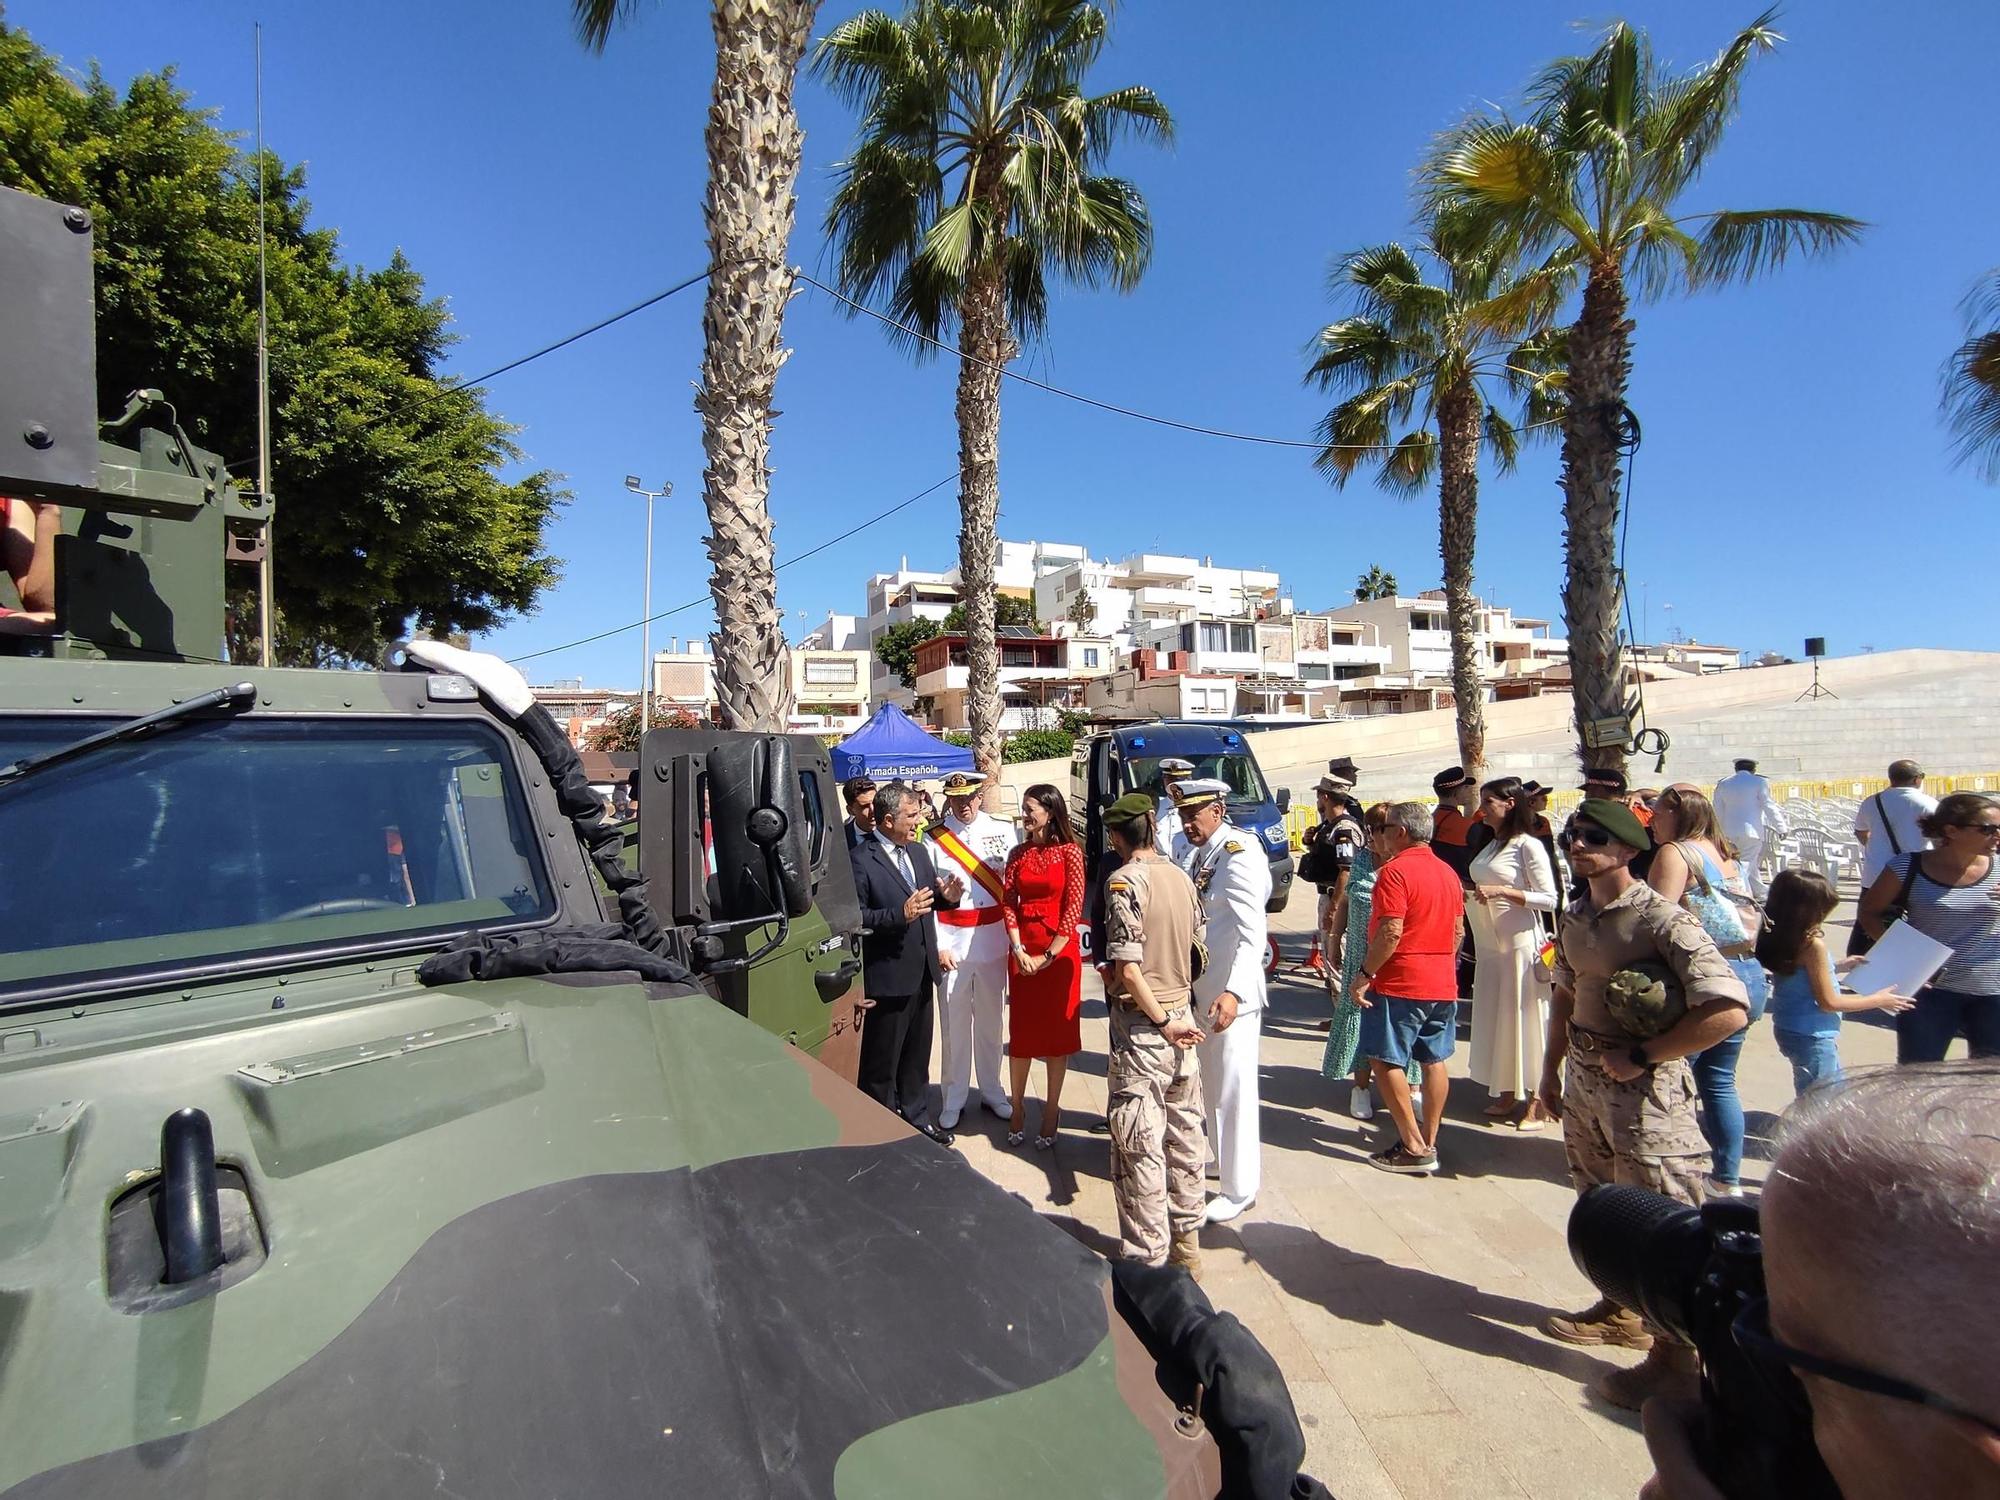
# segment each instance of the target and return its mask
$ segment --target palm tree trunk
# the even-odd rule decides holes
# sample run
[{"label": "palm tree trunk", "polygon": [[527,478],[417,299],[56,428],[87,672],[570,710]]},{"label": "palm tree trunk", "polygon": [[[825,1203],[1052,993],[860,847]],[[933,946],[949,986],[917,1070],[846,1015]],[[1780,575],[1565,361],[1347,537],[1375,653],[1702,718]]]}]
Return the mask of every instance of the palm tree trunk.
[{"label": "palm tree trunk", "polygon": [[959,554],[962,598],[966,620],[968,672],[968,720],[976,768],[990,777],[988,796],[992,797],[1001,763],[1001,714],[995,564],[997,551],[998,469],[1001,369],[1014,357],[1015,347],[1007,324],[1003,279],[997,263],[972,273],[960,303],[960,367],[956,401],[961,473]]},{"label": "palm tree trunk", "polygon": [[715,680],[724,728],[775,732],[786,728],[794,686],[786,681],[787,647],[776,597],[772,527],[768,509],[770,407],[778,371],[790,353],[782,347],[782,317],[793,283],[786,257],[803,136],[792,99],[797,70],[819,0],[715,0],[711,20],[717,48],[715,83],[705,136],[710,172],[704,206],[711,265],[704,315],[705,348],[695,404],[703,419],[704,499],[709,526],[710,587],[717,618]]},{"label": "palm tree trunk", "polygon": [[1482,679],[1477,640],[1478,624],[1477,601],[1473,586],[1477,512],[1477,473],[1481,415],[1477,394],[1469,379],[1450,386],[1439,402],[1440,468],[1440,549],[1452,651],[1452,676],[1460,763],[1468,774],[1480,776],[1484,763],[1485,739]]},{"label": "palm tree trunk", "polygon": [[1570,334],[1568,390],[1562,458],[1567,567],[1564,606],[1575,714],[1584,765],[1624,769],[1625,743],[1591,747],[1585,729],[1595,721],[1625,718],[1625,697],[1619,623],[1622,599],[1616,540],[1620,498],[1620,421],[1630,369],[1630,324],[1621,269],[1613,259],[1594,264],[1584,290],[1581,313]]}]

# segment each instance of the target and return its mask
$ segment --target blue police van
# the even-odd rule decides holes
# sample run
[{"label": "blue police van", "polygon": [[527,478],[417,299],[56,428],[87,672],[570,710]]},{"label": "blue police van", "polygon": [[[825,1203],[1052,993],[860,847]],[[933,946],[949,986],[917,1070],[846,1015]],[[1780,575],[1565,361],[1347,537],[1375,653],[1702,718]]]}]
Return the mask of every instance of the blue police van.
[{"label": "blue police van", "polygon": [[[1168,720],[1101,731],[1079,741],[1073,749],[1071,803],[1083,820],[1089,890],[1097,895],[1102,857],[1109,847],[1101,822],[1102,810],[1122,795],[1137,790],[1159,797],[1165,794],[1158,762],[1175,757],[1193,762],[1196,777],[1220,779],[1230,788],[1226,798],[1228,820],[1261,841],[1271,867],[1272,893],[1266,909],[1277,913],[1287,904],[1295,870],[1283,819],[1290,802],[1289,790],[1272,793],[1242,730],[1212,722]],[[1097,915],[1095,899],[1090,903],[1093,921]]]}]

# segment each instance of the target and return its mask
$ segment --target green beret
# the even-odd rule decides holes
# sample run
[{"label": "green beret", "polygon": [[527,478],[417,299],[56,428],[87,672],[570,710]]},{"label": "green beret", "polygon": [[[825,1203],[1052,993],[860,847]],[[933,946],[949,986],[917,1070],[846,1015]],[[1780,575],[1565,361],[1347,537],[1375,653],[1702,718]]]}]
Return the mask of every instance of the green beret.
[{"label": "green beret", "polygon": [[1609,799],[1591,798],[1583,801],[1578,808],[1578,815],[1604,829],[1618,841],[1642,852],[1652,848],[1652,841],[1645,827],[1626,804]]},{"label": "green beret", "polygon": [[1686,995],[1677,977],[1665,965],[1643,959],[1617,971],[1606,983],[1603,1004],[1623,1033],[1641,1040],[1657,1037],[1675,1025],[1686,1013]]},{"label": "green beret", "polygon": [[1122,796],[1108,806],[1101,815],[1103,823],[1108,827],[1122,827],[1142,816],[1155,816],[1157,809],[1155,799],[1145,792],[1131,792]]}]

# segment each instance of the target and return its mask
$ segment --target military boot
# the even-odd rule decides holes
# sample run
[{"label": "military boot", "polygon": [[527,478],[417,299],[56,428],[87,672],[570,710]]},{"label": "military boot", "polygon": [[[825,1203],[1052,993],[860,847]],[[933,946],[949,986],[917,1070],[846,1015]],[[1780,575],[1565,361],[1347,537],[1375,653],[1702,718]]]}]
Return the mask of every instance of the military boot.
[{"label": "military boot", "polygon": [[1699,1393],[1699,1359],[1693,1347],[1657,1337],[1652,1343],[1644,1361],[1635,1366],[1611,1371],[1596,1382],[1595,1389],[1604,1400],[1620,1408],[1636,1411],[1653,1395],[1693,1400]]},{"label": "military boot", "polygon": [[1173,1237],[1167,1259],[1167,1265],[1184,1268],[1195,1282],[1199,1282],[1201,1278],[1202,1262],[1197,1233],[1192,1230]]},{"label": "military boot", "polygon": [[1581,1312],[1552,1314],[1542,1323],[1542,1331],[1554,1338],[1570,1344],[1589,1346],[1607,1345],[1646,1350],[1653,1346],[1653,1336],[1639,1315],[1606,1298]]}]

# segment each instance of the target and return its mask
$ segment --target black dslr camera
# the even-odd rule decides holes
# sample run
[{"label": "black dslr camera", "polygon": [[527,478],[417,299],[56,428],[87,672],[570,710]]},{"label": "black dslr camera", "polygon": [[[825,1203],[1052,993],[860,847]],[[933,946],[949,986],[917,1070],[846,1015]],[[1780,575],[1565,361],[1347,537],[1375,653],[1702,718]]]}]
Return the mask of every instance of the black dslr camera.
[{"label": "black dslr camera", "polygon": [[1712,1482],[1732,1500],[1781,1495],[1807,1500],[1839,1500],[1840,1493],[1813,1441],[1811,1409],[1800,1381],[1783,1363],[1756,1358],[1765,1286],[1758,1207],[1752,1199],[1717,1199],[1695,1209],[1643,1188],[1598,1184],[1581,1195],[1569,1219],[1567,1239],[1574,1262],[1602,1293],[1695,1348],[1700,1358],[1703,1425],[1702,1465]]}]

